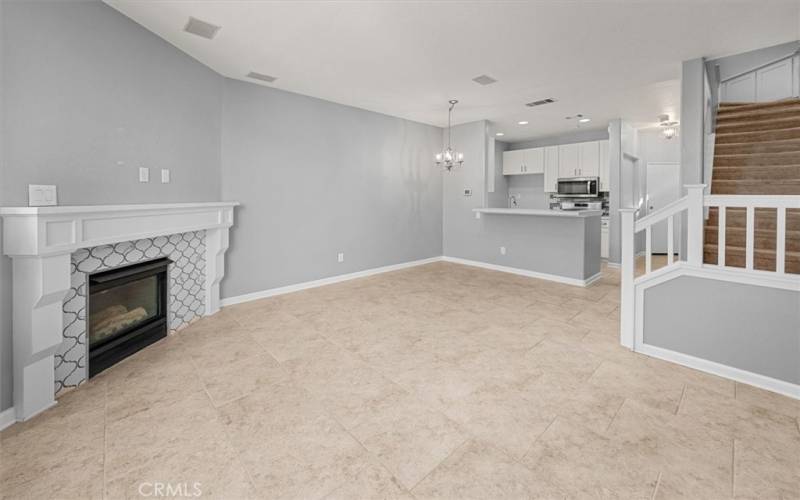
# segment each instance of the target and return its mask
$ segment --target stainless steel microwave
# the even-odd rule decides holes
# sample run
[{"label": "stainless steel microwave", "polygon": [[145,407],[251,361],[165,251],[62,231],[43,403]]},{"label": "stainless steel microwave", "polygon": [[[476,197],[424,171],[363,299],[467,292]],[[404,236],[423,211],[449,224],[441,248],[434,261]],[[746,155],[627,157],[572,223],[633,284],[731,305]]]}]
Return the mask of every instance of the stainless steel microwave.
[{"label": "stainless steel microwave", "polygon": [[599,187],[599,177],[577,177],[575,178],[559,178],[557,181],[557,196],[562,197],[588,198],[589,197],[595,198],[600,196]]}]

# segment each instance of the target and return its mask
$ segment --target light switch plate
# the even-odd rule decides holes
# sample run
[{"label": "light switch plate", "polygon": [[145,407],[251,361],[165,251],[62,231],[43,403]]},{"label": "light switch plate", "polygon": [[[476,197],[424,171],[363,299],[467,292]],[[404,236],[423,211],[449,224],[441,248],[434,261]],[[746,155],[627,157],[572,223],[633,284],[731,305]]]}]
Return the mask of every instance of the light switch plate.
[{"label": "light switch plate", "polygon": [[55,185],[29,185],[29,206],[33,207],[40,206],[57,206],[57,189]]},{"label": "light switch plate", "polygon": [[139,182],[144,183],[150,182],[149,181],[149,168],[144,167],[140,167],[139,170]]},{"label": "light switch plate", "polygon": [[472,189],[466,188],[464,190],[464,196],[467,197],[472,196]]},{"label": "light switch plate", "polygon": [[337,259],[339,263],[345,262],[344,261],[344,253],[338,253]]},{"label": "light switch plate", "polygon": [[170,170],[168,169],[161,169],[161,182],[164,183],[170,183]]}]

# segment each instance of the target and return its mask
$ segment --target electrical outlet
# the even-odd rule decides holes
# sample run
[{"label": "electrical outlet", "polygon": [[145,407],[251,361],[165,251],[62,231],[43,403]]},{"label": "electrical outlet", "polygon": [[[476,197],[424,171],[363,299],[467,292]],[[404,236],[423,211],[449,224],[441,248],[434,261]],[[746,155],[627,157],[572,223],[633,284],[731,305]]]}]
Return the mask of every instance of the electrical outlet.
[{"label": "electrical outlet", "polygon": [[164,183],[170,183],[170,170],[168,169],[161,169],[161,182]]},{"label": "electrical outlet", "polygon": [[506,248],[505,246],[501,246],[500,249],[500,254],[502,255],[506,255]]},{"label": "electrical outlet", "polygon": [[29,206],[33,207],[38,206],[53,206],[57,205],[57,189],[55,185],[29,185]]},{"label": "electrical outlet", "polygon": [[344,262],[344,253],[338,253],[338,262],[340,263]]},{"label": "electrical outlet", "polygon": [[140,167],[139,170],[139,182],[144,183],[148,183],[149,181],[149,168],[144,167]]}]

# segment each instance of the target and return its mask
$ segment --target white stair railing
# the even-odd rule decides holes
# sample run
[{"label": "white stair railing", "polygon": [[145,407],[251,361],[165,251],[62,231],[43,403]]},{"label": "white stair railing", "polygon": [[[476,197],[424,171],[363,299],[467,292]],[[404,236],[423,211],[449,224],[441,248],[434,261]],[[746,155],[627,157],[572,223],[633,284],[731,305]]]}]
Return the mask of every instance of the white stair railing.
[{"label": "white stair railing", "polygon": [[[687,190],[686,196],[640,219],[635,221],[636,209],[621,209],[621,302],[620,306],[621,334],[621,344],[633,350],[637,316],[642,314],[636,300],[637,287],[657,276],[666,273],[680,265],[695,268],[710,268],[732,270],[741,274],[743,282],[783,280],[795,280],[800,282],[800,276],[786,273],[786,262],[787,210],[800,209],[800,196],[752,195],[704,195],[705,184],[684,186]],[[773,209],[776,214],[775,241],[775,270],[756,270],[756,212],[762,209]],[[726,249],[727,215],[730,208],[743,209],[745,213],[745,267],[732,267],[726,261]],[[717,264],[704,264],[704,212],[706,208],[718,210],[718,247]],[[667,265],[653,272],[652,253],[653,226],[667,220]],[[680,263],[674,259],[676,234],[675,220],[682,218],[684,213],[686,217],[686,256]],[[644,269],[640,276],[636,277],[636,235],[643,231],[645,236]]]},{"label": "white stair railing", "polygon": [[718,250],[716,267],[725,268],[732,268],[726,261],[727,240],[726,242],[728,208],[745,210],[745,271],[755,271],[756,235],[756,209],[769,209],[774,210],[776,217],[775,242],[775,270],[761,270],[757,272],[771,272],[781,276],[785,276],[786,250],[786,225],[787,209],[800,209],[800,196],[784,195],[709,195],[704,198],[704,206],[710,209],[716,208],[718,212]]}]

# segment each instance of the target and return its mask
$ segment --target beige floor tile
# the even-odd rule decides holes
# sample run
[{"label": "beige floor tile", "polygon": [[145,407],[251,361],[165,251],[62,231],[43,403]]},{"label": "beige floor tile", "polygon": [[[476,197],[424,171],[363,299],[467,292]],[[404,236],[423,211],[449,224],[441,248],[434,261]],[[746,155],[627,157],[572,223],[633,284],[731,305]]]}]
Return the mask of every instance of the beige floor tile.
[{"label": "beige floor tile", "polygon": [[631,398],[657,409],[673,413],[677,411],[678,405],[681,400],[685,385],[683,381],[660,377],[652,367],[633,364],[622,365],[609,361],[604,361],[591,376],[588,381],[593,386],[609,389],[626,398]]},{"label": "beige floor tile", "polygon": [[535,472],[520,464],[502,451],[487,444],[474,441],[469,441],[460,447],[412,490],[413,496],[423,499],[504,499],[565,498],[565,493],[559,490],[543,475]]},{"label": "beige floor tile", "polygon": [[649,463],[621,441],[606,437],[581,426],[557,418],[538,439],[522,460],[525,465],[550,479],[554,484],[574,497],[599,498],[617,497],[622,498],[649,498],[653,493],[659,474],[658,466]]},{"label": "beige floor tile", "polygon": [[658,487],[658,496],[667,498],[678,496],[693,498],[719,498],[731,496],[732,474],[733,440],[717,432],[694,419],[656,409],[634,400],[625,401],[612,422],[606,435],[619,442],[630,451],[627,455],[641,458],[646,465],[658,467],[662,474]]},{"label": "beige floor tile", "polygon": [[197,371],[214,405],[219,406],[248,394],[270,384],[280,383],[288,379],[288,375],[274,358],[266,354],[261,354],[230,364]]},{"label": "beige floor tile", "polygon": [[735,395],[736,399],[744,403],[759,407],[789,416],[800,417],[800,400],[794,399],[772,392],[752,386],[746,384],[736,383]]},{"label": "beige floor tile", "polygon": [[734,444],[734,496],[741,498],[800,498],[800,443],[790,440],[783,442],[776,442],[761,440],[743,439],[735,439]]},{"label": "beige floor tile", "polygon": [[735,392],[735,384],[733,381],[697,370],[654,358],[647,358],[647,364],[656,370],[656,377],[667,378],[682,381],[686,384],[699,387],[716,392],[723,396],[729,397],[733,397]]},{"label": "beige floor tile", "polygon": [[800,443],[800,432],[798,428],[796,419],[789,416],[743,402],[739,400],[699,387],[688,386],[678,414],[687,417],[703,424],[707,427],[726,436],[740,439],[767,440],[775,442],[781,442],[792,441]]},{"label": "beige floor tile", "polygon": [[536,346],[525,354],[525,359],[528,365],[545,373],[553,374],[572,381],[585,381],[598,370],[603,362],[602,358],[572,345],[558,342],[547,339]]},{"label": "beige floor tile", "polygon": [[459,430],[456,425],[439,412],[430,409],[427,404],[405,394],[400,394],[387,403],[374,407],[360,419],[360,423],[351,430],[352,435],[358,439],[366,449],[373,453],[384,466],[393,473],[404,487],[411,488],[467,439]]},{"label": "beige floor tile", "polygon": [[220,407],[226,435],[239,455],[260,494],[272,498],[320,498],[352,480],[371,460],[365,449],[332,418],[326,414],[321,405],[300,388],[290,384],[276,384]]},{"label": "beige floor tile", "polygon": [[498,447],[517,459],[522,457],[539,435],[549,426],[556,416],[556,402],[559,394],[549,388],[544,392],[526,391],[519,388],[500,385],[485,385],[464,399],[453,402],[444,410],[445,414],[473,436],[483,441]]},{"label": "beige floor tile", "polygon": [[387,469],[379,465],[371,464],[360,470],[351,481],[344,484],[325,498],[332,500],[351,500],[361,498],[365,499],[369,498],[389,500],[412,500],[412,496]]}]

